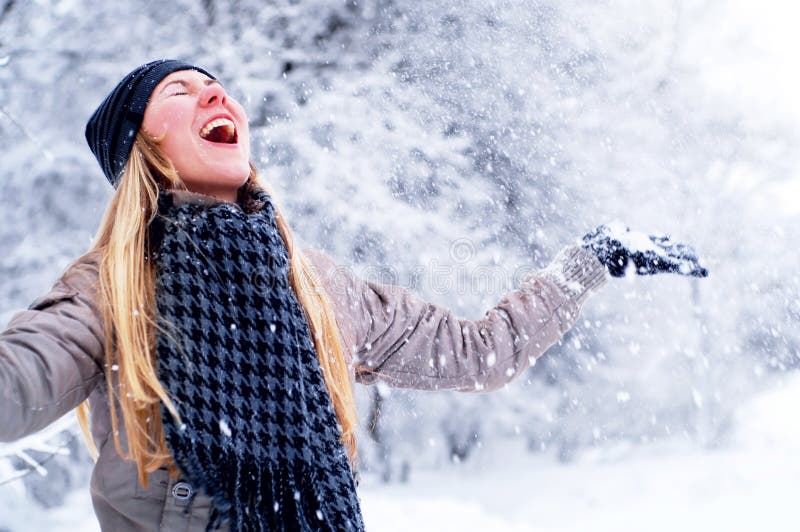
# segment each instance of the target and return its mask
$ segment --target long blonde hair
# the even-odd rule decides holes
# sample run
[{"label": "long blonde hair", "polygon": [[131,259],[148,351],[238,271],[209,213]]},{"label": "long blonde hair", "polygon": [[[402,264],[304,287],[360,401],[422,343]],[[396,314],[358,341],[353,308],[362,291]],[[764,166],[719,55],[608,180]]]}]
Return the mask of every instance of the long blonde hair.
[{"label": "long blonde hair", "polygon": [[[155,342],[158,330],[155,302],[155,268],[149,256],[148,226],[157,213],[157,202],[160,188],[185,188],[170,161],[159,153],[157,142],[139,131],[135,140],[123,176],[100,225],[93,249],[99,252],[99,296],[105,327],[105,368],[114,444],[120,457],[137,462],[139,479],[143,486],[147,486],[147,474],[165,466],[174,477],[178,472],[165,441],[160,406],[162,402],[178,421],[179,416],[167,392],[157,378]],[[342,432],[342,441],[354,468],[357,458],[355,432],[357,416],[348,367],[332,307],[308,259],[293,242],[292,235],[270,187],[258,179],[253,164],[245,187],[258,186],[269,193],[274,203],[277,223],[286,245],[290,262],[290,282],[307,317],[323,374]],[[78,420],[95,460],[98,452],[90,435],[88,399],[77,408]],[[127,437],[127,449],[123,450],[119,437],[117,401]]]}]

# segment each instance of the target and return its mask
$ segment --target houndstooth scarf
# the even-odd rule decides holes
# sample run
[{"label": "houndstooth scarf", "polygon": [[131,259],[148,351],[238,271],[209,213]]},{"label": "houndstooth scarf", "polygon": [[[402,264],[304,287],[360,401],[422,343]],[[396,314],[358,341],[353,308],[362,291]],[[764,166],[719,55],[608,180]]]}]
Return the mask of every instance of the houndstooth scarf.
[{"label": "houndstooth scarf", "polygon": [[341,440],[341,432],[321,370],[304,311],[290,285],[288,252],[278,229],[269,194],[252,185],[243,207],[230,203],[176,205],[170,192],[160,194],[158,215],[150,230],[156,265],[156,303],[160,330],[157,337],[158,378],[172,396],[182,421],[180,427],[162,404],[165,439],[183,476],[213,499],[213,510],[207,531],[227,521],[233,531],[361,531],[364,527],[349,462]]}]

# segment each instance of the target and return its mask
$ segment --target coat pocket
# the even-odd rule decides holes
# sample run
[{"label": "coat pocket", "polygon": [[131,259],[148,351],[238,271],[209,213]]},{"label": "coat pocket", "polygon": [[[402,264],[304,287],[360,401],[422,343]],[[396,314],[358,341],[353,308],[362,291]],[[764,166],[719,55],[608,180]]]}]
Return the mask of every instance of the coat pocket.
[{"label": "coat pocket", "polygon": [[96,509],[101,508],[103,514],[99,521],[107,523],[102,530],[145,530],[152,531],[159,530],[167,487],[166,482],[167,470],[157,470],[149,475],[148,487],[144,488],[139,484],[137,468],[134,462],[122,459],[116,452],[112,436],[100,450],[100,456],[95,466],[92,482],[92,495]]},{"label": "coat pocket", "polygon": [[161,468],[149,474],[147,489],[142,486],[137,478],[135,482],[134,498],[139,499],[152,499],[164,501],[167,496],[167,491],[169,484],[168,468]]}]

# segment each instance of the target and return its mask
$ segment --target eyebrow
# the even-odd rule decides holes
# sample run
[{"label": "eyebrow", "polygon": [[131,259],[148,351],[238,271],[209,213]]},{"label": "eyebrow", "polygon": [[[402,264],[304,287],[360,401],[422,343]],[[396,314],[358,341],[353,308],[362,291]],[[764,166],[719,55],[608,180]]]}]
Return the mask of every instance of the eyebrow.
[{"label": "eyebrow", "polygon": [[[179,84],[185,87],[187,86],[186,80],[182,79],[175,79],[166,84],[159,92],[159,94],[163,93],[166,89],[168,87],[173,84]],[[218,80],[210,79],[204,80],[204,84],[207,86],[213,83],[215,83],[221,86],[223,85]]]}]

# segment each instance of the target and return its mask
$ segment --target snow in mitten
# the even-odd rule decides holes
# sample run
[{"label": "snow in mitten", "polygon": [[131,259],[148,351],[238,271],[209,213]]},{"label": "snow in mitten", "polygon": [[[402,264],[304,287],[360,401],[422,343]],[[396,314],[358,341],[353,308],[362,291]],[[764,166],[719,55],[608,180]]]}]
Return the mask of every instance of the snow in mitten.
[{"label": "snow in mitten", "polygon": [[672,242],[669,235],[649,235],[631,230],[623,224],[616,222],[602,225],[582,238],[582,246],[591,251],[607,268],[612,276],[623,277],[630,262],[634,264],[637,275],[652,275],[662,273],[675,273],[688,276],[703,277],[708,276],[708,270],[700,264],[699,258],[693,248],[685,244]]}]

